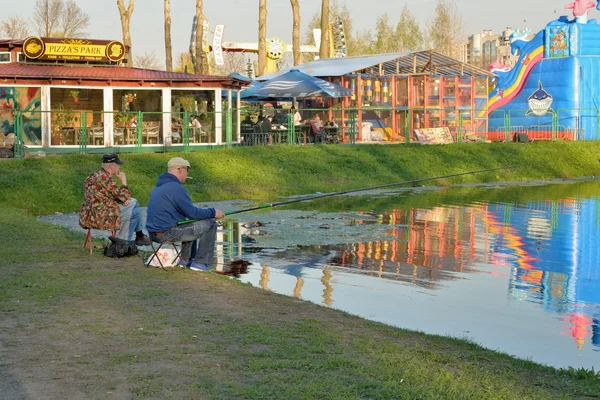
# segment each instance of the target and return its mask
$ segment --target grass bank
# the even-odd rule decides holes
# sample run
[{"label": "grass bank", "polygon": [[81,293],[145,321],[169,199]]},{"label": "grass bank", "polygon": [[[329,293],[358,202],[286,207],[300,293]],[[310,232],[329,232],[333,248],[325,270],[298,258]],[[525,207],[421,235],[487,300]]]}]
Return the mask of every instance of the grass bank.
[{"label": "grass bank", "polygon": [[[458,144],[449,146],[392,145],[320,146],[289,147],[285,146],[224,149],[183,154],[193,165],[190,175],[194,178],[186,184],[195,201],[208,201],[237,199],[262,200],[284,195],[337,191],[429,177],[507,166],[514,166],[519,168],[456,177],[425,183],[434,184],[471,183],[493,181],[515,181],[600,175],[600,142],[538,142],[526,144],[499,143],[489,144]],[[71,155],[0,162],[0,204],[28,210],[35,215],[77,211],[83,196],[82,182],[89,173],[99,167],[99,155]],[[167,160],[176,153],[159,154],[123,154],[128,180],[135,197],[144,205],[159,174],[165,171]]]},{"label": "grass bank", "polygon": [[[141,259],[110,260],[97,253],[89,257],[81,247],[83,236],[36,220],[34,215],[77,210],[82,199],[81,183],[88,173],[98,167],[98,156],[70,156],[0,162],[0,272],[0,392],[7,398],[219,398],[352,399],[357,398],[494,399],[600,398],[600,375],[586,370],[558,370],[490,351],[468,342],[401,330],[237,283],[221,276],[177,270],[169,273],[143,268]],[[195,200],[266,199],[281,195],[334,191],[507,165],[523,165],[523,168],[453,178],[437,184],[538,179],[600,175],[599,143],[535,143],[525,144],[434,146],[316,146],[297,148],[256,148],[210,151],[185,155],[192,162],[194,182],[188,186]],[[136,195],[144,205],[154,181],[173,154],[125,155],[127,176]]]}]

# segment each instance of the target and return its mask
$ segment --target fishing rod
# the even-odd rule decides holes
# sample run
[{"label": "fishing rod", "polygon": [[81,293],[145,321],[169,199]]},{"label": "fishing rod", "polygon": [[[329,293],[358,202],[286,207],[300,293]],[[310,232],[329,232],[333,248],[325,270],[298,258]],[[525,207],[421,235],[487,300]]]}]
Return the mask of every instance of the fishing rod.
[{"label": "fishing rod", "polygon": [[[493,171],[499,170],[517,168],[509,166],[510,167],[502,167],[466,172],[419,179],[418,179],[375,186],[328,193],[314,195],[296,199],[273,203],[268,203],[258,206],[233,211],[225,212],[226,216],[263,209],[289,204],[312,200],[322,198],[345,194],[378,189],[387,187],[396,186],[412,183],[413,184],[426,181],[453,177]],[[186,220],[178,223],[178,225],[194,222],[196,220]]]}]

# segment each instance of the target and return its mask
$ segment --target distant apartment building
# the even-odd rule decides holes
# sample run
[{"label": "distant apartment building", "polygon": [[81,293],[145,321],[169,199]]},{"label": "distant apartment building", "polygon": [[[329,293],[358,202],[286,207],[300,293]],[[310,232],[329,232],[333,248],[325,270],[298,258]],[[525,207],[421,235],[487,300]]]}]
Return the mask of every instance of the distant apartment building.
[{"label": "distant apartment building", "polygon": [[517,59],[511,52],[509,39],[510,35],[513,31],[512,27],[508,27],[500,34],[495,34],[490,30],[485,30],[481,33],[476,33],[469,36],[467,40],[461,43],[461,55],[459,59],[464,62],[481,67],[486,68],[493,62],[497,60],[502,64],[514,65]]}]

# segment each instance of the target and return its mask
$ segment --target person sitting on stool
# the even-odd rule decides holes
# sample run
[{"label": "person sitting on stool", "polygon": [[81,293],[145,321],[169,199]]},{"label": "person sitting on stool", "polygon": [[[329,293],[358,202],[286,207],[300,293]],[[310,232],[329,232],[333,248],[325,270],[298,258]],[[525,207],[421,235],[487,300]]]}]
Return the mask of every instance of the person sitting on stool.
[{"label": "person sitting on stool", "polygon": [[[138,201],[131,197],[131,193],[127,183],[126,174],[119,168],[125,163],[115,154],[105,154],[102,158],[102,167],[88,176],[84,183],[84,192],[85,198],[80,210],[80,216],[79,223],[81,227],[105,230],[116,231],[116,237],[123,240],[132,241],[141,246],[151,244],[149,237],[142,232],[142,216]],[[118,176],[122,184],[117,186],[112,176]]]},{"label": "person sitting on stool", "polygon": [[[168,165],[168,171],[159,176],[156,185],[151,192],[147,210],[147,222],[146,227],[152,240],[159,243],[166,242],[182,242],[183,250],[178,264],[195,271],[209,271],[209,265],[213,260],[217,226],[215,219],[219,219],[224,217],[223,211],[212,208],[201,208],[194,206],[188,192],[182,185],[188,177],[188,172],[191,166],[188,161],[180,157],[176,157],[169,160]],[[194,220],[188,223],[178,225],[178,223],[187,220]]]}]

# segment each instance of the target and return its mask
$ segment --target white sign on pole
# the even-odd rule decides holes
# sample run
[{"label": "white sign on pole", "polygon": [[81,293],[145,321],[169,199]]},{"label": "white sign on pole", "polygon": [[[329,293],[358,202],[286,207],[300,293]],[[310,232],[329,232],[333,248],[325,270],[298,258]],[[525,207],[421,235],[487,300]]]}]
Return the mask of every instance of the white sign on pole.
[{"label": "white sign on pole", "polygon": [[224,25],[220,24],[214,26],[216,27],[214,32],[212,46],[215,59],[215,65],[224,65],[224,57],[223,52],[222,43],[224,32]]},{"label": "white sign on pole", "polygon": [[313,29],[313,35],[315,42],[316,51],[314,59],[316,60],[319,59],[319,52],[321,40],[321,29]]}]

